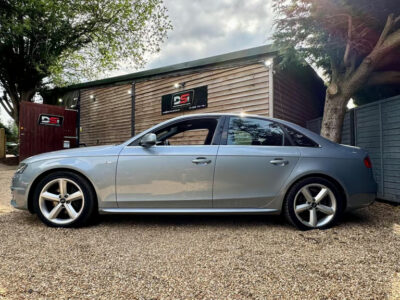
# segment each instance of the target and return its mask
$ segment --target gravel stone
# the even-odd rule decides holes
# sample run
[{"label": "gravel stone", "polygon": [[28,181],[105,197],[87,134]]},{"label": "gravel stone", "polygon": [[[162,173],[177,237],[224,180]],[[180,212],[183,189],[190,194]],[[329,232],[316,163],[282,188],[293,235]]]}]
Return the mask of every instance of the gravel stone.
[{"label": "gravel stone", "polygon": [[400,299],[400,207],[378,202],[365,209],[346,214],[341,224],[331,229],[302,232],[286,224],[281,218],[274,216],[104,216],[99,224],[89,227],[77,229],[57,229],[46,227],[36,217],[28,212],[14,210],[9,205],[10,196],[9,183],[14,171],[1,167],[0,175],[0,299],[223,299]]}]

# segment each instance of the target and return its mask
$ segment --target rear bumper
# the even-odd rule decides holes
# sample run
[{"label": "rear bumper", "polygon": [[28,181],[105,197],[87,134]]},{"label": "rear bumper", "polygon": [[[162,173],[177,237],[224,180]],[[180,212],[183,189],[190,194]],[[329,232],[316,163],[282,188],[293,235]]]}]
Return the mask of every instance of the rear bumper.
[{"label": "rear bumper", "polygon": [[376,197],[376,193],[358,193],[360,194],[355,194],[349,197],[347,204],[346,210],[348,211],[352,210],[366,207],[370,205],[375,201]]}]

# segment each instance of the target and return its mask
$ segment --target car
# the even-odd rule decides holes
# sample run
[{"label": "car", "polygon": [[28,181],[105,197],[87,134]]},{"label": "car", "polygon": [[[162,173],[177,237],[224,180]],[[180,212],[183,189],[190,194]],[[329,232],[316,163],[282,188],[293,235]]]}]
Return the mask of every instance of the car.
[{"label": "car", "polygon": [[366,151],[359,148],[337,144],[295,124],[281,120],[254,115],[240,114],[189,114],[163,122],[135,136],[122,144],[69,149],[36,155],[22,161],[12,180],[12,204],[15,208],[28,210],[36,214],[45,224],[55,227],[78,227],[87,224],[98,214],[283,214],[291,224],[302,230],[318,228],[323,229],[333,226],[344,212],[368,206],[375,200],[377,185],[373,177],[371,161]]}]

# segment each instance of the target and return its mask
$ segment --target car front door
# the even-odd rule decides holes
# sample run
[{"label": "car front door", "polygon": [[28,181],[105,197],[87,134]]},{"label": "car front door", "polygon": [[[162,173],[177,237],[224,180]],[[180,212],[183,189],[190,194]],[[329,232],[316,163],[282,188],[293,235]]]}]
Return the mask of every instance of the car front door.
[{"label": "car front door", "polygon": [[217,137],[219,118],[209,118],[207,119],[190,119],[164,126],[153,131],[157,136],[157,144],[148,148],[141,146],[138,141],[124,148],[120,154],[118,162],[116,184],[118,207],[123,208],[212,208],[212,195],[214,168],[219,144]]},{"label": "car front door", "polygon": [[273,201],[279,193],[284,183],[297,163],[299,158],[300,152],[297,147],[284,146],[287,141],[285,135],[281,127],[274,122],[261,118],[239,117],[230,117],[225,126],[222,141],[218,153],[214,179],[213,208],[276,208]]}]

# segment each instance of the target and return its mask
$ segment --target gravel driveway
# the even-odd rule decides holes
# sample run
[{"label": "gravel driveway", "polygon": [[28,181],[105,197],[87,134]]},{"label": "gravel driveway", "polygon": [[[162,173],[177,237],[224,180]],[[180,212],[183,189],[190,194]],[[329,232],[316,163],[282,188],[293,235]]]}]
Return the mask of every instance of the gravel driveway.
[{"label": "gravel driveway", "polygon": [[304,299],[367,299],[400,298],[400,208],[381,203],[377,203],[366,209],[347,215],[339,226],[329,230],[300,232],[281,221],[279,217],[251,216],[106,216],[98,225],[80,229],[54,229],[46,227],[35,217],[28,213],[11,209],[8,204],[10,199],[9,184],[13,172],[2,166],[0,175],[0,299],[46,298],[147,299],[183,298],[212,299],[277,298]]}]

